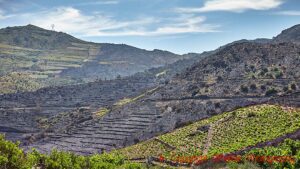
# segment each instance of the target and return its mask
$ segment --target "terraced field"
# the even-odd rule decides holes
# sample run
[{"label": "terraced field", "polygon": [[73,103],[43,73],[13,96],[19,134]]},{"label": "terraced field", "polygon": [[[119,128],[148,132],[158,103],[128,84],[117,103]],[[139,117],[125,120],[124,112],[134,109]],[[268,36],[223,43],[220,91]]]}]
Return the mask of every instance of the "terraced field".
[{"label": "terraced field", "polygon": [[161,118],[160,114],[144,114],[149,111],[143,111],[142,107],[137,113],[131,114],[129,116],[121,118],[113,118],[105,117],[100,119],[96,119],[90,120],[80,124],[76,125],[69,129],[67,131],[65,134],[55,134],[54,136],[50,136],[44,143],[38,144],[38,149],[43,152],[47,152],[51,149],[54,148],[62,150],[72,151],[81,154],[87,154],[100,153],[104,151],[108,151],[114,149],[123,144],[126,144],[127,137],[129,137],[140,131],[146,129],[150,125],[155,123],[157,119]]},{"label": "terraced field", "polygon": [[[19,92],[29,91],[33,91],[43,87],[73,84],[82,82],[78,79],[73,79],[70,77],[60,77],[59,74],[64,70],[71,68],[76,68],[81,67],[84,63],[92,60],[99,52],[100,48],[95,45],[85,45],[73,43],[73,47],[70,47],[64,50],[40,50],[20,47],[3,44],[0,44],[0,72],[2,81],[6,81],[6,83],[2,82],[1,84],[0,94]],[[19,87],[22,82],[24,87]],[[28,81],[23,82],[25,78]]]},{"label": "terraced field", "polygon": [[[294,132],[300,129],[300,112],[299,108],[283,107],[275,105],[265,105],[252,106],[215,116],[204,120],[199,121],[187,126],[157,137],[152,139],[117,151],[125,155],[130,159],[145,158],[152,156],[157,156],[162,155],[165,157],[170,159],[176,156],[186,156],[203,155],[203,150],[208,149],[208,155],[211,156],[218,154],[233,152],[261,142],[269,141],[286,134]],[[212,131],[211,138],[208,138],[210,131]],[[209,140],[211,144],[205,144]],[[204,147],[208,145],[210,147]]]},{"label": "terraced field", "polygon": [[[132,77],[132,78],[90,83],[86,84],[62,87],[57,87],[41,89],[35,92],[4,95],[0,96],[0,105],[1,118],[0,116],[1,127],[12,128],[12,129],[21,131],[18,137],[22,141],[27,134],[35,133],[49,127],[53,130],[61,129],[73,123],[88,119],[93,117],[93,112],[97,112],[97,110],[104,108],[108,108],[119,101],[125,98],[132,98],[134,99],[146,90],[152,89],[156,85],[153,79],[150,78],[146,79],[142,79],[139,77]],[[15,135],[14,132],[6,132],[9,139],[15,138],[10,136]]]},{"label": "terraced field", "polygon": [[[118,77],[130,76],[138,72],[142,72],[148,69],[155,68],[171,64],[179,60],[191,57],[188,55],[177,55],[170,52],[158,50],[149,51],[122,44],[93,43],[83,41],[64,33],[47,30],[31,25],[16,27],[8,27],[0,30],[0,78],[9,78],[13,79],[7,84],[0,83],[0,94],[32,91],[43,87],[71,85],[97,81],[98,80],[107,80],[114,79]],[[20,89],[18,81],[28,77],[28,86],[24,82],[24,87]],[[17,77],[12,75],[16,73],[22,73]],[[32,87],[31,83],[36,83],[39,85]]]}]

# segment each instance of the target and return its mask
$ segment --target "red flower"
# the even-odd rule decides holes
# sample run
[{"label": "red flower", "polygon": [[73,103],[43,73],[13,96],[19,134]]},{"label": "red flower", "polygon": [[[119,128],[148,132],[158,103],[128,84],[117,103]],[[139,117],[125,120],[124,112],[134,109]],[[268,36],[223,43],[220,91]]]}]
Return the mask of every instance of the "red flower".
[{"label": "red flower", "polygon": [[165,158],[161,155],[159,157],[159,161],[162,162],[164,162]]}]

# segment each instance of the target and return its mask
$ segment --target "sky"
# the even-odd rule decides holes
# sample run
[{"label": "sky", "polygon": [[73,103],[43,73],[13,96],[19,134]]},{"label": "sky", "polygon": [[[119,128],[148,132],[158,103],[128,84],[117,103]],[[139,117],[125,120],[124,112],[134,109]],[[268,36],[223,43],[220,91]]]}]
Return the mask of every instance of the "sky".
[{"label": "sky", "polygon": [[4,28],[10,26],[21,26],[31,24],[47,29],[65,32],[83,40],[96,42],[126,44],[145,49],[151,50],[156,49],[167,50],[178,54],[191,53],[200,53],[204,51],[214,50],[218,47],[237,40],[244,39],[271,38],[277,35],[283,30],[300,23],[300,0],[46,0],[0,0],[0,28]]}]

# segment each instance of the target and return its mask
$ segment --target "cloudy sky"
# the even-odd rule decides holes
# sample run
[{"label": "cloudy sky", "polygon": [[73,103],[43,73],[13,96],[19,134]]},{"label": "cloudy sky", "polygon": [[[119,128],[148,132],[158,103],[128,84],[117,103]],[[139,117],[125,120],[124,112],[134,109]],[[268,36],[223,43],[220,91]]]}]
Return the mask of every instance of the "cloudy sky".
[{"label": "cloudy sky", "polygon": [[62,31],[87,41],[117,43],[123,43],[146,49],[162,49],[171,51],[177,53],[200,52],[214,49],[221,45],[240,39],[271,38],[277,35],[283,30],[296,24],[300,24],[300,0],[80,0],[0,0],[0,28],[11,26],[17,26],[31,24],[50,29],[53,23],[55,31]]}]

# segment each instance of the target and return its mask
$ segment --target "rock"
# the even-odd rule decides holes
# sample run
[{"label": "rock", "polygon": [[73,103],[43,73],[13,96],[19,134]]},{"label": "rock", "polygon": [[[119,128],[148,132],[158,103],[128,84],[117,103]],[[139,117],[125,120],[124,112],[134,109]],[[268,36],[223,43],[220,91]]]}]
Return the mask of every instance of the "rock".
[{"label": "rock", "polygon": [[196,129],[199,131],[206,132],[208,132],[209,128],[210,130],[210,125],[206,125],[202,126]]}]

